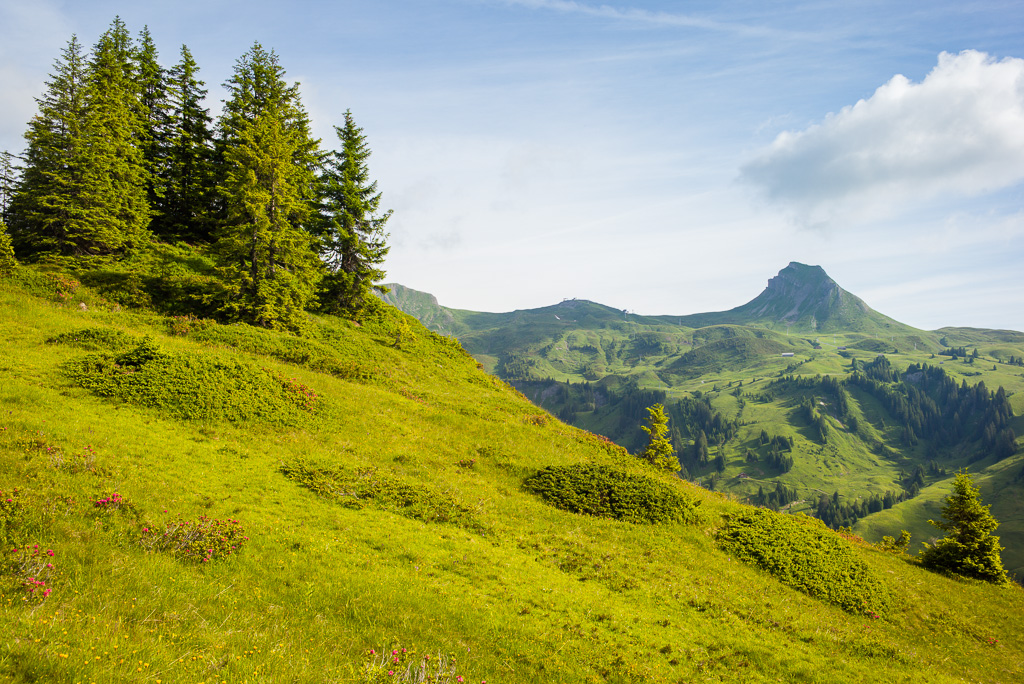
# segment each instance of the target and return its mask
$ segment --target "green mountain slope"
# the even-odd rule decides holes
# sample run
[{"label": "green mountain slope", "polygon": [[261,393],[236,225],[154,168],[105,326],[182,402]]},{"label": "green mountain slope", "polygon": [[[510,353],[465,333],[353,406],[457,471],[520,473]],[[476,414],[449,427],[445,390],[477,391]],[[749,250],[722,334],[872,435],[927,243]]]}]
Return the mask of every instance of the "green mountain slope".
[{"label": "green mountain slope", "polygon": [[[875,312],[860,299],[839,287],[820,267],[793,263],[781,271],[755,300],[729,311],[685,316],[636,316],[587,301],[570,300],[553,307],[501,314],[457,313],[468,327],[457,336],[488,370],[518,387],[533,402],[567,422],[607,436],[635,453],[644,447],[646,436],[640,429],[647,405],[665,403],[671,419],[672,437],[684,474],[702,485],[727,492],[749,502],[821,516],[834,526],[856,524],[872,542],[900,532],[898,511],[913,510],[947,487],[957,468],[1004,467],[1024,429],[1008,418],[1024,412],[1024,333],[951,327],[932,332],[917,330]],[[919,411],[932,410],[911,396],[920,391],[910,367],[938,369],[950,383],[973,387],[984,383],[986,396],[1003,386],[1010,416],[992,418],[971,398],[961,410],[940,411],[925,428]],[[1024,522],[1014,513],[1004,521],[1005,561],[1019,575],[1024,571]],[[853,382],[882,355],[889,368],[881,386]],[[1013,479],[993,492],[997,509],[1024,495],[1024,485]],[[934,534],[925,514],[909,515],[914,548]],[[947,390],[931,389],[927,401],[943,407]],[[828,384],[831,378],[842,385],[842,392]],[[910,412],[901,407],[909,400],[916,408]],[[821,501],[823,495],[835,500],[832,507]],[[951,438],[949,426],[954,420],[959,424]],[[697,446],[703,431],[706,448]]]},{"label": "green mountain slope", "polygon": [[[456,345],[388,307],[358,325],[329,317],[313,319],[304,338],[254,328],[122,310],[69,278],[24,269],[0,283],[0,332],[7,352],[0,361],[0,535],[5,543],[0,591],[0,678],[14,682],[377,682],[434,680],[476,682],[796,681],[1015,682],[1024,674],[1023,590],[952,580],[793,516],[767,515],[653,470],[592,434],[561,424],[486,373]],[[617,507],[590,509],[607,516],[658,512],[652,525],[563,511],[587,499],[587,483],[603,483]]]}]

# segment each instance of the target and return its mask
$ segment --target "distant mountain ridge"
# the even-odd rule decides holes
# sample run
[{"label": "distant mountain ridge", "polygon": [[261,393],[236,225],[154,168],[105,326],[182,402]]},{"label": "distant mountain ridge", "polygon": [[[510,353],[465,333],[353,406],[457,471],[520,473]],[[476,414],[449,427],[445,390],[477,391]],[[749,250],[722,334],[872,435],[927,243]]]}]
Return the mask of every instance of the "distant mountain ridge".
[{"label": "distant mountain ridge", "polygon": [[840,287],[820,266],[792,262],[770,279],[764,291],[747,303],[726,311],[679,315],[642,316],[623,312],[588,300],[567,300],[552,306],[502,313],[486,313],[452,309],[440,305],[434,296],[397,284],[386,285],[391,291],[381,298],[413,316],[435,331],[457,336],[473,330],[511,323],[538,315],[557,316],[560,310],[584,310],[591,317],[693,328],[721,325],[757,326],[793,333],[827,333],[833,331],[894,334],[903,335],[922,332],[874,310],[858,297]]}]

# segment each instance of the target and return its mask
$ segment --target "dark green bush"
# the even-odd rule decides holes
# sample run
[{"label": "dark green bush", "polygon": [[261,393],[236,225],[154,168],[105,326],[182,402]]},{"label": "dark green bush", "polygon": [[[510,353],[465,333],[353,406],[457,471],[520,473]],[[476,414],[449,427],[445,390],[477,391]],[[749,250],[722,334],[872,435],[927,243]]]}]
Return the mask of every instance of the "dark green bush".
[{"label": "dark green bush", "polygon": [[819,599],[832,603],[850,612],[876,617],[886,614],[891,607],[892,596],[889,590],[854,553],[850,544],[818,520],[802,515],[783,515],[764,509],[753,509],[729,520],[717,534],[719,547],[743,561],[761,568],[783,583]]},{"label": "dark green bush", "polygon": [[165,353],[148,337],[140,344],[123,354],[93,354],[67,363],[63,370],[74,382],[97,395],[161,410],[176,418],[188,420],[223,419],[235,422],[260,421],[283,425],[305,424],[316,411],[319,399],[311,390],[294,379],[284,378],[270,371],[237,361],[219,360],[208,355],[195,353]]},{"label": "dark green bush", "polygon": [[[196,326],[195,332],[189,332],[194,339],[209,343],[226,345],[249,353],[271,357],[284,362],[302,366],[348,380],[370,383],[386,383],[382,368],[385,363],[383,357],[374,357],[363,350],[350,350],[285,333],[269,331],[245,324],[235,324],[227,326],[206,324],[202,326]],[[360,361],[352,360],[352,356],[358,357]]]},{"label": "dark green bush", "polygon": [[85,328],[68,332],[47,339],[47,344],[60,344],[93,351],[102,351],[121,352],[140,344],[140,338],[116,329],[108,328]]},{"label": "dark green bush", "polygon": [[379,472],[376,468],[354,469],[339,467],[316,467],[301,461],[293,461],[281,466],[281,472],[288,478],[326,498],[334,500],[350,508],[362,508],[370,505],[414,519],[434,523],[447,523],[481,532],[487,530],[473,515],[471,509],[450,493],[437,491],[426,485],[405,482],[393,476]]},{"label": "dark green bush", "polygon": [[696,523],[702,519],[699,513],[700,500],[683,494],[673,487],[646,476],[633,474],[621,469],[604,465],[582,464],[570,466],[548,466],[523,481],[526,489],[541,496],[546,502],[562,510],[642,524],[652,524],[674,522]]},{"label": "dark green bush", "polygon": [[106,299],[126,308],[147,309],[151,307],[153,302],[146,285],[147,277],[137,272],[129,271],[96,270],[87,272],[81,274],[82,283],[95,291]]}]

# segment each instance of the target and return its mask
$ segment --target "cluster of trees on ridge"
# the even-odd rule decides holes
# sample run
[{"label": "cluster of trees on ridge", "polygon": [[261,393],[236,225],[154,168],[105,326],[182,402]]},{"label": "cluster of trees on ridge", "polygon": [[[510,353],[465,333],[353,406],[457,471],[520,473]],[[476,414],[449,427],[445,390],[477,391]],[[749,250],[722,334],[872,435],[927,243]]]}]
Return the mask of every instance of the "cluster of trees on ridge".
[{"label": "cluster of trees on ridge", "polygon": [[388,250],[384,228],[392,212],[379,210],[381,197],[367,171],[367,141],[348,110],[336,130],[340,148],[327,152],[314,136],[296,84],[287,84],[277,55],[256,43],[235,63],[222,112],[215,122],[203,102],[207,92],[190,51],[182,45],[179,62],[169,69],[160,66],[154,41],[146,28],[133,40],[123,22],[116,18],[88,54],[74,36],[58,59],[25,135],[28,145],[19,167],[6,152],[0,166],[0,211],[20,260],[56,264],[73,271],[130,262],[155,244],[183,243],[211,258],[216,266],[215,312],[223,317],[273,328],[300,329],[305,309],[351,314],[370,304],[371,287],[385,275],[380,266]]}]

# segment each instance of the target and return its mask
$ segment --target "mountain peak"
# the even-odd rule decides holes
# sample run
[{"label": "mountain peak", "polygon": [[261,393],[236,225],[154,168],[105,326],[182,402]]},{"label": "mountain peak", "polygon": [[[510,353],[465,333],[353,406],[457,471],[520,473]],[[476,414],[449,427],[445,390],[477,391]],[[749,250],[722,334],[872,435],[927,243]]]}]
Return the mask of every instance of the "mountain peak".
[{"label": "mountain peak", "polygon": [[722,324],[753,325],[775,328],[783,326],[788,330],[814,333],[835,331],[875,333],[909,328],[871,309],[864,301],[842,288],[818,265],[809,265],[794,261],[790,263],[775,276],[769,279],[766,288],[754,300],[727,311],[691,315],[679,318],[682,323],[694,327]]},{"label": "mountain peak", "polygon": [[873,310],[864,301],[843,289],[829,276],[821,266],[792,262],[769,280],[767,287],[758,297],[733,311],[755,320],[818,331],[837,329],[854,330],[864,327],[865,318],[877,319],[872,323],[884,325],[890,321]]}]

